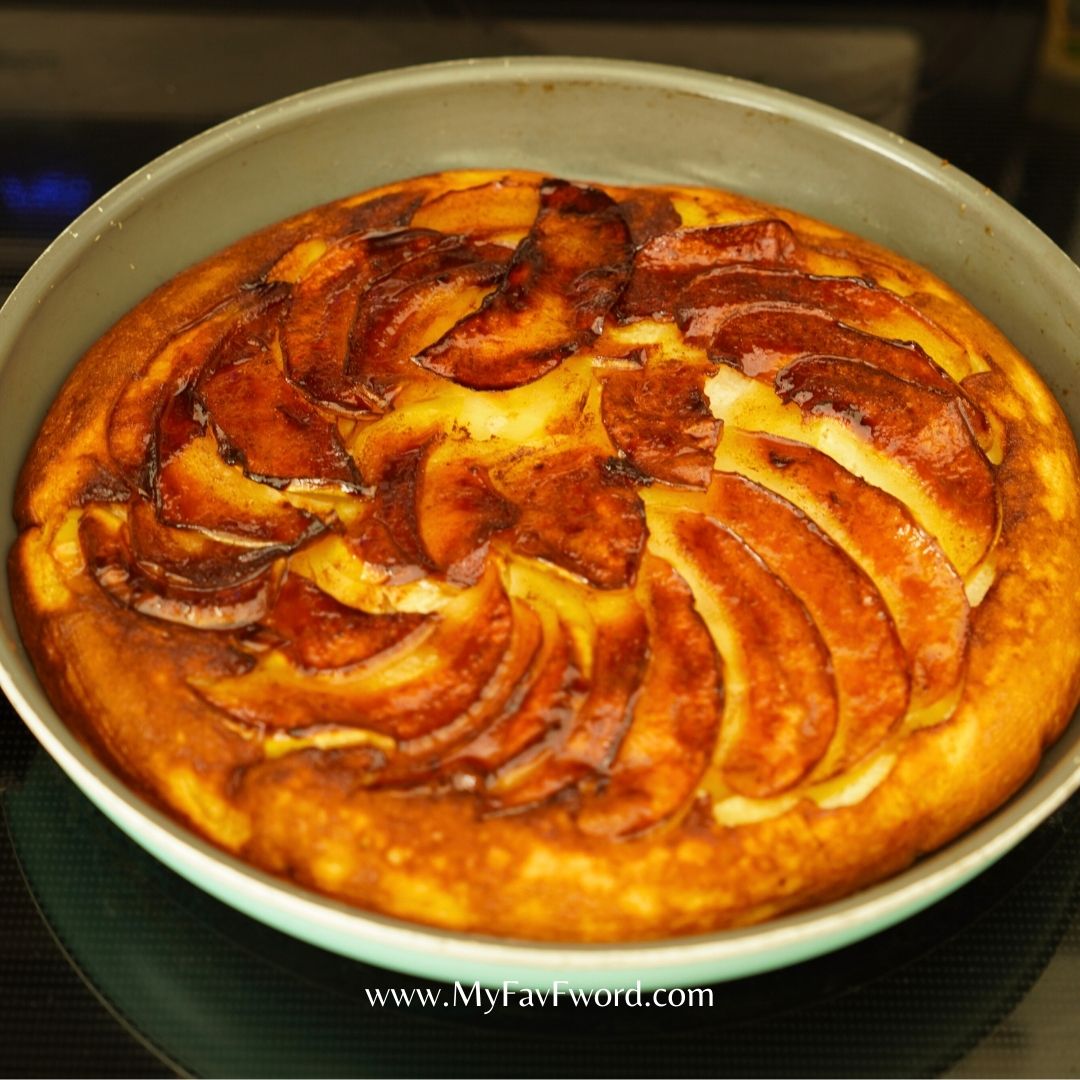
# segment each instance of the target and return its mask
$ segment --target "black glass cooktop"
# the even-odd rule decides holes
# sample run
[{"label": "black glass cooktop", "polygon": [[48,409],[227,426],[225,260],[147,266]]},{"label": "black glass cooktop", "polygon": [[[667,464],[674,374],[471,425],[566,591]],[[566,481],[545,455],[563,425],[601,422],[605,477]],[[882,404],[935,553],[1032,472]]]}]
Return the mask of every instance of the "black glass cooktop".
[{"label": "black glass cooktop", "polygon": [[[660,1010],[561,1004],[557,1007],[379,1004],[383,992],[437,990],[438,986],[343,959],[285,937],[211,899],[150,858],[98,813],[37,746],[7,701],[0,700],[0,1076],[104,1076],[691,1075],[1080,1076],[1080,797],[1067,804],[1020,846],[968,886],[908,922],[855,946],[790,969],[709,988],[711,1003]],[[1068,26],[1080,22],[1080,5],[1067,0],[888,4],[694,3],[605,5],[587,0],[508,5],[457,0],[293,4],[265,0],[258,4],[0,4],[0,300],[54,234],[108,187],[157,154],[216,121],[295,90],[385,67],[472,55],[572,52],[679,63],[754,78],[819,98],[897,130],[964,168],[1019,207],[1076,257],[1080,247],[1080,49]]]}]

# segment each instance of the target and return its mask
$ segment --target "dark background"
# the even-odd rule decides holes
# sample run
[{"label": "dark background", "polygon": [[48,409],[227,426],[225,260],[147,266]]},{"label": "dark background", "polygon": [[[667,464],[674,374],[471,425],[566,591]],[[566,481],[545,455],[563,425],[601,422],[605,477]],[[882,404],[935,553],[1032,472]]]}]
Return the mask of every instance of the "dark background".
[{"label": "dark background", "polygon": [[[322,953],[253,923],[200,893],[141,853],[87,803],[35,744],[7,702],[0,703],[0,1075],[828,1075],[1080,1076],[1080,893],[1080,803],[1074,800],[982,878],[913,920],[867,942],[799,967],[715,988],[713,1008],[676,1010],[512,1009],[485,1017],[466,1010],[372,1009],[365,988],[422,984]],[[0,4],[0,301],[54,235],[109,187],[175,143],[249,107],[329,81],[396,66],[469,56],[554,53],[611,56],[680,64],[746,77],[806,94],[891,128],[963,168],[1018,207],[1076,259],[1080,256],[1080,37],[1080,5],[1058,2],[827,3],[481,3],[464,0],[357,4],[262,2],[229,4]]]}]

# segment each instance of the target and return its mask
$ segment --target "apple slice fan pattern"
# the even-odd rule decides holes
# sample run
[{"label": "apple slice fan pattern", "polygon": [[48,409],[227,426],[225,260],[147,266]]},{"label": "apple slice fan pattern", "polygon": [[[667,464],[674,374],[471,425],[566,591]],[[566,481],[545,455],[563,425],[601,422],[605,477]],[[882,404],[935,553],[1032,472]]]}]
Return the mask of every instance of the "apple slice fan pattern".
[{"label": "apple slice fan pattern", "polygon": [[[616,188],[516,172],[460,172],[415,179],[314,211],[268,231],[246,258],[244,276],[184,312],[121,384],[102,420],[103,446],[26,565],[48,553],[63,588],[120,612],[133,642],[146,635],[180,655],[172,692],[189,702],[153,736],[128,737],[123,721],[88,736],[115,766],[218,844],[333,895],[440,925],[491,928],[473,900],[410,900],[374,879],[407,872],[358,806],[435,830],[458,818],[520,859],[509,838],[532,826],[556,847],[614,860],[619,881],[642,880],[639,914],[509,917],[503,931],[542,937],[649,936],[756,920],[891,871],[987,810],[973,799],[944,825],[905,836],[898,803],[881,851],[862,855],[807,824],[856,807],[886,784],[911,744],[946,725],[963,697],[980,604],[1007,567],[999,557],[1008,413],[984,323],[936,278],[878,247],[818,222],[733,195],[678,188]],[[721,862],[767,884],[719,888],[704,868],[678,899],[649,909],[648,882],[666,860]],[[773,836],[779,850],[844,850],[839,868],[786,874],[752,838]],[[209,749],[210,735],[179,737],[187,708],[227,749]],[[379,854],[352,857],[367,835]],[[988,787],[998,799],[1020,774]],[[500,880],[491,866],[475,882]]]}]

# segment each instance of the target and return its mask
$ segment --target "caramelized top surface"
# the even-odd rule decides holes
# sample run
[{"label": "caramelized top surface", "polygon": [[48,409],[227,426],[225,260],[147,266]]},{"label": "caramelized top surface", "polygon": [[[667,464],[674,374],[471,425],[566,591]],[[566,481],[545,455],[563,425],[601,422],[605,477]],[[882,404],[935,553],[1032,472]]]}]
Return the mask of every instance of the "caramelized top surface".
[{"label": "caramelized top surface", "polygon": [[695,808],[721,827],[777,817],[802,799],[823,807],[861,800],[887,775],[903,742],[950,717],[964,686],[974,610],[994,583],[1002,510],[998,473],[1006,421],[974,387],[995,365],[964,317],[942,322],[948,290],[877,261],[827,228],[755,203],[665,189],[619,189],[521,173],[472,172],[419,178],[316,214],[252,276],[172,329],[110,403],[94,482],[80,474],[51,516],[49,551],[67,581],[81,575],[109,599],[188,646],[192,633],[222,659],[187,671],[184,685],[258,760],[346,754],[354,788],[420,798],[463,792],[481,819],[565,804],[582,835],[622,840],[678,825]]}]

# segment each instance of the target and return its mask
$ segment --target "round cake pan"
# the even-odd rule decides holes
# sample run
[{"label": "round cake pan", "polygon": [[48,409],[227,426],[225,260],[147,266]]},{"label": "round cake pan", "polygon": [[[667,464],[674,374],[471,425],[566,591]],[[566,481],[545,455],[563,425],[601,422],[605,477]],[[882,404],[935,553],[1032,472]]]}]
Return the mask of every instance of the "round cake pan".
[{"label": "round cake pan", "polygon": [[[796,209],[879,241],[932,269],[992,318],[1039,369],[1080,431],[1080,271],[1048,238],[997,196],[944,162],[893,134],[818,104],[751,83],[672,67],[577,58],[516,58],[458,62],[397,70],[327,86],[264,107],[214,128],[159,158],[112,190],[57,238],[18,285],[0,314],[0,505],[11,507],[17,471],[55,393],[84,350],[137,301],[176,272],[249,232],[302,209],[394,179],[454,167],[522,167],[570,178],[632,183],[673,182],[724,187]],[[171,867],[213,895],[285,932],[348,956],[437,979],[583,987],[666,986],[730,979],[796,962],[863,938],[918,911],[970,879],[1026,836],[1080,785],[1080,719],[1074,721],[1021,792],[979,827],[887,882],[840,901],[750,929],[634,945],[536,944],[437,931],[355,910],[254,870],[204,843],[133,794],[80,744],[49,704],[20,643],[5,579],[0,600],[0,684],[44,747],[88,797],[130,836]],[[8,551],[16,533],[10,510],[0,515],[0,548]]]}]

